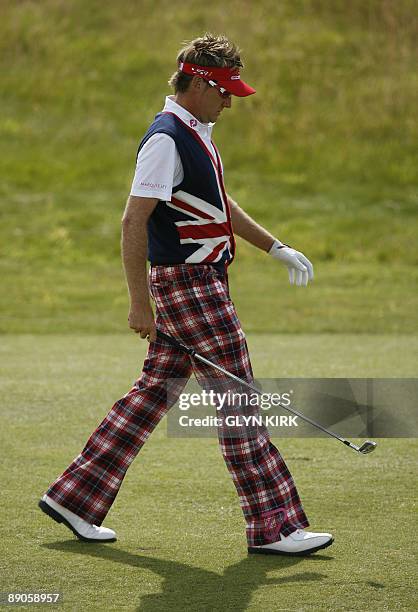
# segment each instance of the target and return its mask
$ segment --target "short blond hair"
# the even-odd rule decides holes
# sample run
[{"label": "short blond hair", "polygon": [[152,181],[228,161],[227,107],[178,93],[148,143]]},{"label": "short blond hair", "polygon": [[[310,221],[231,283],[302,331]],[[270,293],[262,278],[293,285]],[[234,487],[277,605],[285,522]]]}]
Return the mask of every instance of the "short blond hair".
[{"label": "short blond hair", "polygon": [[[184,62],[197,64],[203,66],[228,67],[232,68],[237,67],[244,67],[240,57],[240,49],[225,36],[220,34],[216,36],[210,33],[205,33],[203,36],[188,42],[185,42],[183,47],[179,52],[177,56],[177,64]],[[175,93],[186,91],[193,77],[178,70],[171,76],[168,84],[174,88]]]}]

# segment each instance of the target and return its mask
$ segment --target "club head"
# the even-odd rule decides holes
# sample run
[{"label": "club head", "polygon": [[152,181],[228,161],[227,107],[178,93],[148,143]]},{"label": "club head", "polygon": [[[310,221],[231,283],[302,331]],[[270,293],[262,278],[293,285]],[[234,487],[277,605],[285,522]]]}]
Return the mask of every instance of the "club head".
[{"label": "club head", "polygon": [[363,454],[367,454],[373,452],[377,446],[376,442],[366,440],[359,448],[359,452]]}]

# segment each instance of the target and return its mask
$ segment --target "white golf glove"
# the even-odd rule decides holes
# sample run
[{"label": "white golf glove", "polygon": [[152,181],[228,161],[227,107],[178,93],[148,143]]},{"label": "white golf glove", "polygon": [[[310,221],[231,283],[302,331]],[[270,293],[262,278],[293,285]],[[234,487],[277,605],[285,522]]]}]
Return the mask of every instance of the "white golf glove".
[{"label": "white golf glove", "polygon": [[313,267],[310,261],[301,253],[288,246],[283,244],[279,240],[275,240],[271,248],[268,252],[272,257],[281,261],[288,267],[289,278],[290,284],[295,284],[298,286],[307,286],[309,280],[313,280]]}]

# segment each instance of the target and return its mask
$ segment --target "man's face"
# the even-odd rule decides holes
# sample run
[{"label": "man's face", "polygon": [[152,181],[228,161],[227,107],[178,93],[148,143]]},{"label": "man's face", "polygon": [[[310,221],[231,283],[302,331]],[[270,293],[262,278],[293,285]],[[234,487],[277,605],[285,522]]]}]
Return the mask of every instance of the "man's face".
[{"label": "man's face", "polygon": [[230,108],[232,104],[231,96],[229,93],[226,97],[222,96],[218,89],[210,85],[201,79],[202,85],[199,98],[199,103],[200,119],[202,123],[216,122],[222,112],[226,108]]}]

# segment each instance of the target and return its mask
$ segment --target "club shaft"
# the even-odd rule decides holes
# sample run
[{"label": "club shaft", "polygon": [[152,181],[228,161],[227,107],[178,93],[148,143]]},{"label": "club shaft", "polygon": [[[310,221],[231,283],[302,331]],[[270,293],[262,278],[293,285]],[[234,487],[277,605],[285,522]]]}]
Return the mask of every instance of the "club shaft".
[{"label": "club shaft", "polygon": [[[255,386],[241,379],[219,365],[207,359],[192,349],[189,348],[179,342],[174,338],[158,330],[157,335],[162,339],[196,359],[208,366],[215,369],[242,385],[250,389],[259,395],[263,393]],[[359,447],[342,437],[306,416],[295,409],[280,403],[276,405],[279,406],[320,430],[350,447],[358,451]]]},{"label": "club shaft", "polygon": [[[352,447],[357,450],[357,447],[337,434],[329,430],[320,424],[314,421],[294,408],[279,403],[276,405],[283,408],[296,416],[327,434]],[[255,386],[241,379],[217,364],[214,363],[197,353],[194,353],[193,357],[213,368],[221,372],[230,378],[236,381],[241,385],[246,387],[258,394],[262,396],[262,392]]]}]

